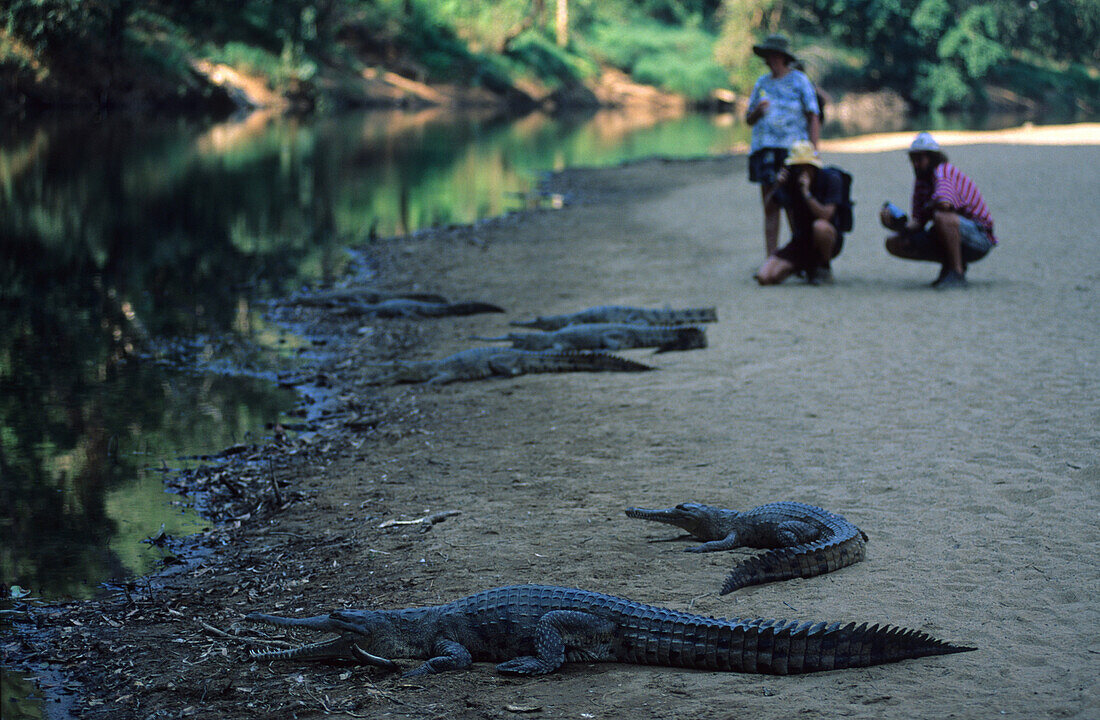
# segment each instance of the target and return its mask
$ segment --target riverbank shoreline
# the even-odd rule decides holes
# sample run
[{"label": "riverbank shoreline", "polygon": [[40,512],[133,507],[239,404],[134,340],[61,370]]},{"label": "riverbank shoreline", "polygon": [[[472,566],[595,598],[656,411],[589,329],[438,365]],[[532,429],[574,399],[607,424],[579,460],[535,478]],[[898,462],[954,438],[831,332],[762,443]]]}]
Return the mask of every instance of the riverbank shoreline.
[{"label": "riverbank shoreline", "polygon": [[[40,652],[83,681],[82,717],[144,718],[155,712],[244,718],[263,712],[309,717],[340,711],[364,717],[512,717],[507,706],[539,708],[539,716],[686,717],[737,704],[762,718],[825,710],[857,717],[910,717],[917,704],[961,717],[1083,715],[1096,703],[1094,648],[1072,631],[1098,616],[1087,579],[1097,499],[1096,426],[1087,400],[1096,396],[1096,272],[1067,274],[1056,261],[1088,229],[1088,199],[1065,191],[1095,183],[1097,127],[1064,130],[1086,139],[1079,144],[991,146],[975,138],[938,135],[956,162],[975,177],[991,204],[1005,243],[973,270],[970,292],[944,296],[925,289],[929,267],[886,259],[870,216],[883,198],[904,199],[909,181],[899,134],[888,147],[825,146],[825,154],[856,175],[857,221],[831,287],[755,288],[750,276],[761,256],[757,199],[744,178],[744,157],[638,162],[607,170],[567,170],[547,187],[574,204],[377,242],[367,247],[385,287],[500,303],[509,314],[390,324],[319,318],[338,345],[332,361],[317,369],[338,405],[307,449],[288,442],[296,460],[276,468],[277,512],[230,520],[210,537],[214,555],[103,599],[35,611],[40,626],[53,628]],[[891,622],[981,647],[979,653],[788,679],[581,663],[541,680],[500,679],[487,667],[411,681],[357,667],[251,663],[246,650],[268,640],[240,620],[249,611],[314,614],[342,607],[397,607],[446,601],[488,587],[530,581],[571,585],[706,614]],[[499,333],[510,320],[602,304],[718,306],[707,350],[632,358],[661,367],[645,375],[550,375],[444,386],[367,389],[368,363],[395,357],[424,360],[471,346],[470,336]],[[801,499],[843,514],[871,535],[867,561],[830,575],[716,595],[729,555],[688,556],[657,540],[672,535],[624,518],[626,505],[664,506],[691,499],[742,509],[778,499]],[[1079,247],[1083,268],[1096,267],[1096,249]],[[415,519],[452,510],[460,512],[435,525]],[[1049,182],[1019,184],[1039,167]]]}]

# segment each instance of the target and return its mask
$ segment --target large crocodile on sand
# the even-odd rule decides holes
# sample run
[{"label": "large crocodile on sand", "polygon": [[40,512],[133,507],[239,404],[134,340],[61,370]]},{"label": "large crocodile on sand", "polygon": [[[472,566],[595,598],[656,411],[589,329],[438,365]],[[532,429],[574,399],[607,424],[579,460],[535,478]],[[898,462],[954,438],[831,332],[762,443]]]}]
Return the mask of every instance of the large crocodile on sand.
[{"label": "large crocodile on sand", "polygon": [[654,309],[620,306],[600,306],[570,314],[544,317],[540,316],[528,321],[512,321],[510,325],[551,331],[560,329],[569,325],[587,323],[620,323],[654,325],[690,325],[717,321],[717,313],[715,308],[701,308],[679,309],[658,308]]},{"label": "large crocodile on sand", "polygon": [[367,316],[386,319],[397,318],[414,319],[453,316],[463,316],[482,313],[504,313],[504,309],[493,304],[477,301],[451,302],[434,302],[404,298],[394,298],[375,303],[354,303],[341,306],[339,310],[342,314]]},{"label": "large crocodile on sand", "polygon": [[720,594],[727,594],[742,587],[798,577],[811,577],[850,565],[864,558],[867,536],[857,527],[840,516],[815,506],[797,502],[782,501],[765,504],[744,513],[696,503],[683,503],[673,508],[654,510],[631,507],[624,512],[630,517],[667,523],[683,529],[705,543],[686,549],[691,552],[710,552],[745,547],[768,549],[766,553],[751,557],[733,568],[723,585]]},{"label": "large crocodile on sand", "polygon": [[589,591],[552,586],[524,585],[487,590],[443,605],[393,610],[342,610],[326,615],[297,619],[254,613],[246,618],[259,623],[337,633],[339,637],[288,650],[252,651],[252,657],[261,660],[348,660],[395,670],[394,657],[426,660],[404,675],[413,676],[467,668],[475,661],[497,662],[500,673],[538,675],[554,672],[566,662],[613,662],[774,674],[788,674],[868,666],[927,656],[963,652],[975,649],[938,640],[916,630],[884,625],[825,623],[759,619],[717,619],[659,607]]},{"label": "large crocodile on sand", "polygon": [[555,331],[541,332],[511,333],[496,337],[477,337],[473,339],[488,341],[509,341],[514,348],[529,350],[616,350],[655,347],[657,353],[675,350],[687,350],[707,347],[706,333],[702,328],[691,326],[656,326],[640,324],[612,323],[584,323],[570,325]]},{"label": "large crocodile on sand", "polygon": [[653,370],[650,366],[607,353],[530,351],[507,348],[482,347],[462,351],[441,359],[432,361],[397,361],[376,366],[383,372],[367,381],[372,384],[417,383],[443,384],[463,380],[476,380],[496,376],[514,376],[531,373],[624,371],[633,372]]}]

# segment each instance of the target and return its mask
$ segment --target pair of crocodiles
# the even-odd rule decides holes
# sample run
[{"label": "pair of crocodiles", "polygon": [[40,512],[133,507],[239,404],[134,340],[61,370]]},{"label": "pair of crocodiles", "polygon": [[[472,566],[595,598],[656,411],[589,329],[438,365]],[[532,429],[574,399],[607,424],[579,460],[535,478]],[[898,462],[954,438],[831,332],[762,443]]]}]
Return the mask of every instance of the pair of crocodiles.
[{"label": "pair of crocodiles", "polygon": [[[254,658],[264,660],[347,660],[396,671],[395,657],[425,660],[404,676],[414,676],[466,668],[476,661],[496,662],[501,673],[537,676],[555,671],[566,662],[602,661],[756,673],[789,674],[867,666],[926,656],[975,650],[936,639],[920,631],[887,625],[824,623],[761,619],[718,619],[672,610],[586,590],[536,585],[493,588],[443,605],[393,610],[340,610],[327,615],[296,619],[256,613],[247,616],[252,622],[338,634],[336,638],[288,650],[252,652]],[[771,549],[766,553],[735,568],[723,587],[723,594],[743,586],[792,577],[809,577],[862,560],[865,535],[842,517],[803,503],[782,502],[765,505],[743,513],[688,502],[666,510],[627,509],[628,516],[674,524],[705,542],[691,551],[713,551],[745,546]]]},{"label": "pair of crocodiles", "polygon": [[475,339],[490,341],[509,341],[512,347],[487,347],[465,350],[438,360],[426,361],[398,361],[375,365],[378,371],[369,381],[375,384],[408,383],[423,382],[441,384],[462,380],[474,380],[497,376],[514,376],[531,373],[620,371],[637,372],[652,370],[651,366],[603,351],[650,347],[656,347],[658,352],[706,347],[705,331],[693,324],[717,321],[715,308],[675,309],[657,309],[616,306],[601,306],[574,313],[511,323],[518,326],[541,329],[545,332],[510,333],[499,337],[480,337]]}]

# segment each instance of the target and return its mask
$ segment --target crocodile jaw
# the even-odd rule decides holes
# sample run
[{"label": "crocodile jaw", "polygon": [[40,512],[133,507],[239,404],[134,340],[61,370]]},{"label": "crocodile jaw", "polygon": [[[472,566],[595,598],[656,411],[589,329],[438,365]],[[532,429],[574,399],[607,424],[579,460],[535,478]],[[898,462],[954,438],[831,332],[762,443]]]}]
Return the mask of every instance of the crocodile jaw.
[{"label": "crocodile jaw", "polygon": [[650,509],[633,507],[626,509],[625,513],[628,517],[659,522],[672,525],[693,533],[701,524],[703,519],[696,514],[678,506],[673,508],[663,509]]},{"label": "crocodile jaw", "polygon": [[345,635],[334,639],[283,650],[260,651],[254,650],[250,651],[250,656],[255,660],[356,660],[361,663],[396,671],[398,665],[391,660],[374,655],[364,650],[358,645],[356,635]]},{"label": "crocodile jaw", "polygon": [[676,524],[687,519],[686,514],[679,512],[676,508],[660,509],[652,509],[633,507],[625,509],[625,514],[629,517],[637,519],[650,520],[672,524]]},{"label": "crocodile jaw", "polygon": [[339,613],[327,616],[295,619],[256,613],[252,613],[245,618],[250,621],[283,627],[295,627],[328,632],[340,632],[341,636],[325,641],[317,642],[283,650],[250,651],[251,657],[258,660],[356,660],[363,664],[367,664],[391,670],[397,669],[398,665],[391,660],[373,654],[363,649],[360,644],[369,641],[369,637],[341,617]]},{"label": "crocodile jaw", "polygon": [[693,502],[679,504],[672,508],[662,509],[628,508],[625,512],[629,517],[660,522],[678,527],[698,538],[709,540],[717,540],[727,536],[730,528],[725,527],[724,512],[735,517],[736,513]]}]

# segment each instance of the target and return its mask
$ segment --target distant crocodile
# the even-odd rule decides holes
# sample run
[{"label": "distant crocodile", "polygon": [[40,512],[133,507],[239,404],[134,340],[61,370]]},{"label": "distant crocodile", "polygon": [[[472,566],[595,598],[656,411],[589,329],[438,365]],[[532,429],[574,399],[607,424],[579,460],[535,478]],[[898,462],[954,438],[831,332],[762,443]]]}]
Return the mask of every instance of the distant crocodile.
[{"label": "distant crocodile", "polygon": [[385,371],[369,381],[373,384],[406,383],[420,383],[443,384],[455,381],[484,379],[493,376],[515,376],[529,373],[622,371],[633,372],[653,370],[650,366],[606,353],[531,351],[508,348],[483,347],[462,351],[436,361],[399,361],[378,365]]},{"label": "distant crocodile", "polygon": [[403,318],[410,319],[452,316],[462,316],[483,313],[504,313],[504,308],[488,303],[475,301],[461,302],[431,302],[406,298],[396,298],[374,303],[354,303],[341,306],[340,313],[351,315],[362,315],[387,319],[392,318]]},{"label": "distant crocodile", "polygon": [[348,287],[316,291],[306,294],[293,296],[280,302],[296,305],[330,307],[343,304],[356,303],[376,304],[395,299],[405,299],[440,304],[449,302],[446,298],[438,294],[428,293],[397,291],[386,291],[368,287]]},{"label": "distant crocodile", "polygon": [[810,577],[832,571],[863,560],[867,536],[858,528],[840,516],[808,504],[784,501],[766,504],[742,513],[696,503],[684,503],[665,510],[630,508],[624,512],[630,517],[676,525],[706,543],[686,549],[691,552],[711,552],[741,547],[768,548],[768,552],[749,558],[735,567],[724,582],[720,594],[727,594],[742,587],[798,577]]},{"label": "distant crocodile", "polygon": [[941,655],[975,650],[932,638],[924,632],[886,625],[823,623],[758,619],[718,619],[657,607],[590,591],[550,586],[526,585],[491,589],[443,605],[393,610],[343,610],[320,616],[297,619],[254,613],[246,619],[273,625],[337,633],[340,637],[288,650],[251,651],[258,660],[352,660],[396,671],[395,657],[427,660],[404,675],[413,676],[467,668],[475,661],[498,662],[498,672],[535,676],[555,671],[566,662],[613,662],[774,674],[788,674],[868,666],[932,655]]},{"label": "distant crocodile", "polygon": [[639,324],[611,323],[585,323],[566,326],[558,330],[549,332],[510,333],[497,337],[476,337],[475,339],[486,341],[510,341],[514,348],[529,350],[618,350],[634,348],[656,347],[658,353],[674,350],[687,350],[707,347],[706,333],[702,328],[691,326],[658,326]]},{"label": "distant crocodile", "polygon": [[544,317],[540,316],[528,321],[512,321],[510,325],[547,330],[557,330],[569,325],[587,323],[622,323],[656,325],[690,325],[717,321],[716,308],[668,309],[653,309],[619,306],[600,306],[570,314]]}]

